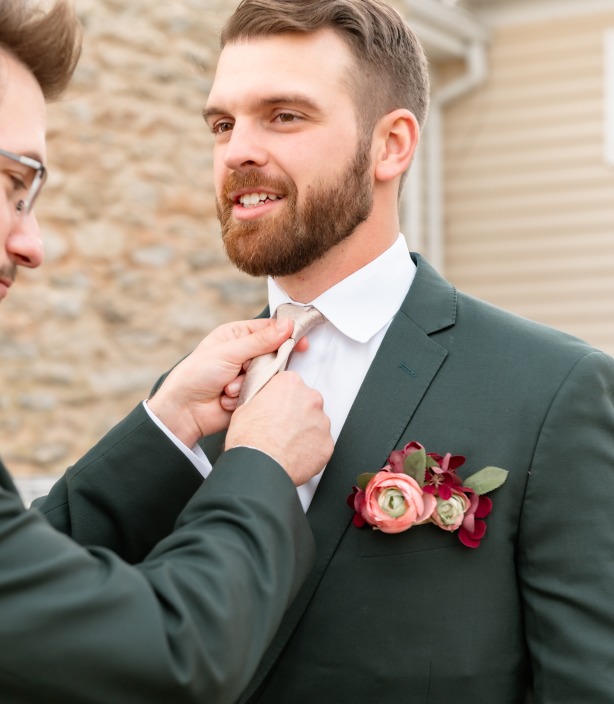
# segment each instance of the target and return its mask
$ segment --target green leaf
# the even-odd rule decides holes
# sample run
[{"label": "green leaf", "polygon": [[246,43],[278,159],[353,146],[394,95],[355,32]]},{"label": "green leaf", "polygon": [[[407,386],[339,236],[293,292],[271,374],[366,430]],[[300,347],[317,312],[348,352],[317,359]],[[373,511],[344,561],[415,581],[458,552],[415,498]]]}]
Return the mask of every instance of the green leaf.
[{"label": "green leaf", "polygon": [[494,466],[487,466],[463,481],[463,486],[470,488],[478,495],[482,495],[490,492],[501,486],[507,480],[508,471]]},{"label": "green leaf", "polygon": [[426,451],[423,448],[409,455],[404,459],[403,468],[405,473],[416,480],[420,487],[423,487],[425,482],[425,474],[427,463]]},{"label": "green leaf", "polygon": [[439,466],[436,460],[429,456],[426,456],[426,467],[429,469],[435,466]]},{"label": "green leaf", "polygon": [[358,476],[357,481],[357,486],[364,491],[366,487],[369,482],[375,475],[375,473],[363,473]]}]

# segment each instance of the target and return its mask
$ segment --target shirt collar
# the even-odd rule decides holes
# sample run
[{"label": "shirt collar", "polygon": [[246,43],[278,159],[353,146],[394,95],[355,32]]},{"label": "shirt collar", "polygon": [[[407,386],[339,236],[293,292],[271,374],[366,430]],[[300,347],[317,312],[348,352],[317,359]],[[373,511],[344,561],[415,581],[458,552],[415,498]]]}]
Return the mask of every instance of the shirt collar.
[{"label": "shirt collar", "polygon": [[[348,337],[358,342],[367,342],[389,322],[399,309],[407,293],[415,275],[416,268],[410,256],[404,237],[400,234],[394,244],[377,258],[324,292],[310,303],[320,311],[335,328]],[[273,278],[269,277],[268,282],[269,308],[272,315],[282,303],[295,303],[281,288]]]}]

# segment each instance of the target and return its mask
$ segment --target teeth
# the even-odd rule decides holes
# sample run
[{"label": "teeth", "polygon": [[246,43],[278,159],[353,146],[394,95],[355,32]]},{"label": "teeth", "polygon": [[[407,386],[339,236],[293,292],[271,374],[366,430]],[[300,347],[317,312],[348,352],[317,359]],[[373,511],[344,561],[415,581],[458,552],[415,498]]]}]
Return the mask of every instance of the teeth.
[{"label": "teeth", "polygon": [[245,207],[254,207],[267,200],[267,198],[272,201],[277,200],[279,196],[273,194],[261,193],[251,193],[242,195],[239,199],[239,202]]}]

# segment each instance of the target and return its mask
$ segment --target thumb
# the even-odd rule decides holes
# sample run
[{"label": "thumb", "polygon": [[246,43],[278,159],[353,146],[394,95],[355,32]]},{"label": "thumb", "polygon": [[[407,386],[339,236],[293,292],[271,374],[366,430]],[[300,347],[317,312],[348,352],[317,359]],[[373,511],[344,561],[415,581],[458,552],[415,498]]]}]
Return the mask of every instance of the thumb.
[{"label": "thumb", "polygon": [[271,319],[270,324],[251,333],[228,342],[227,345],[228,352],[232,357],[234,362],[241,365],[257,356],[276,351],[291,336],[294,323],[288,319]]}]

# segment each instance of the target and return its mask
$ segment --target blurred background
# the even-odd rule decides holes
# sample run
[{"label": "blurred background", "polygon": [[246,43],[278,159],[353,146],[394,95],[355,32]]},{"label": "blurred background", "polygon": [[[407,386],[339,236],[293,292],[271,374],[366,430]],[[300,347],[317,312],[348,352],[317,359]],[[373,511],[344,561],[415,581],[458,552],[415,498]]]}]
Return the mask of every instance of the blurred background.
[{"label": "blurred background", "polygon": [[[2,306],[0,333],[0,426],[3,458],[26,492],[41,493],[50,480],[81,456],[101,435],[147,395],[153,381],[219,323],[255,315],[265,302],[265,282],[236,272],[225,260],[214,205],[210,137],[201,116],[217,58],[219,29],[237,0],[129,0],[74,0],[85,29],[84,52],[71,89],[62,101],[49,107],[48,183],[36,209],[45,237],[47,260],[40,270],[25,272]],[[567,330],[614,355],[614,0],[389,0],[409,21],[427,48],[433,81],[433,107],[401,204],[404,233],[412,249],[422,252],[457,287],[519,314]]]}]

